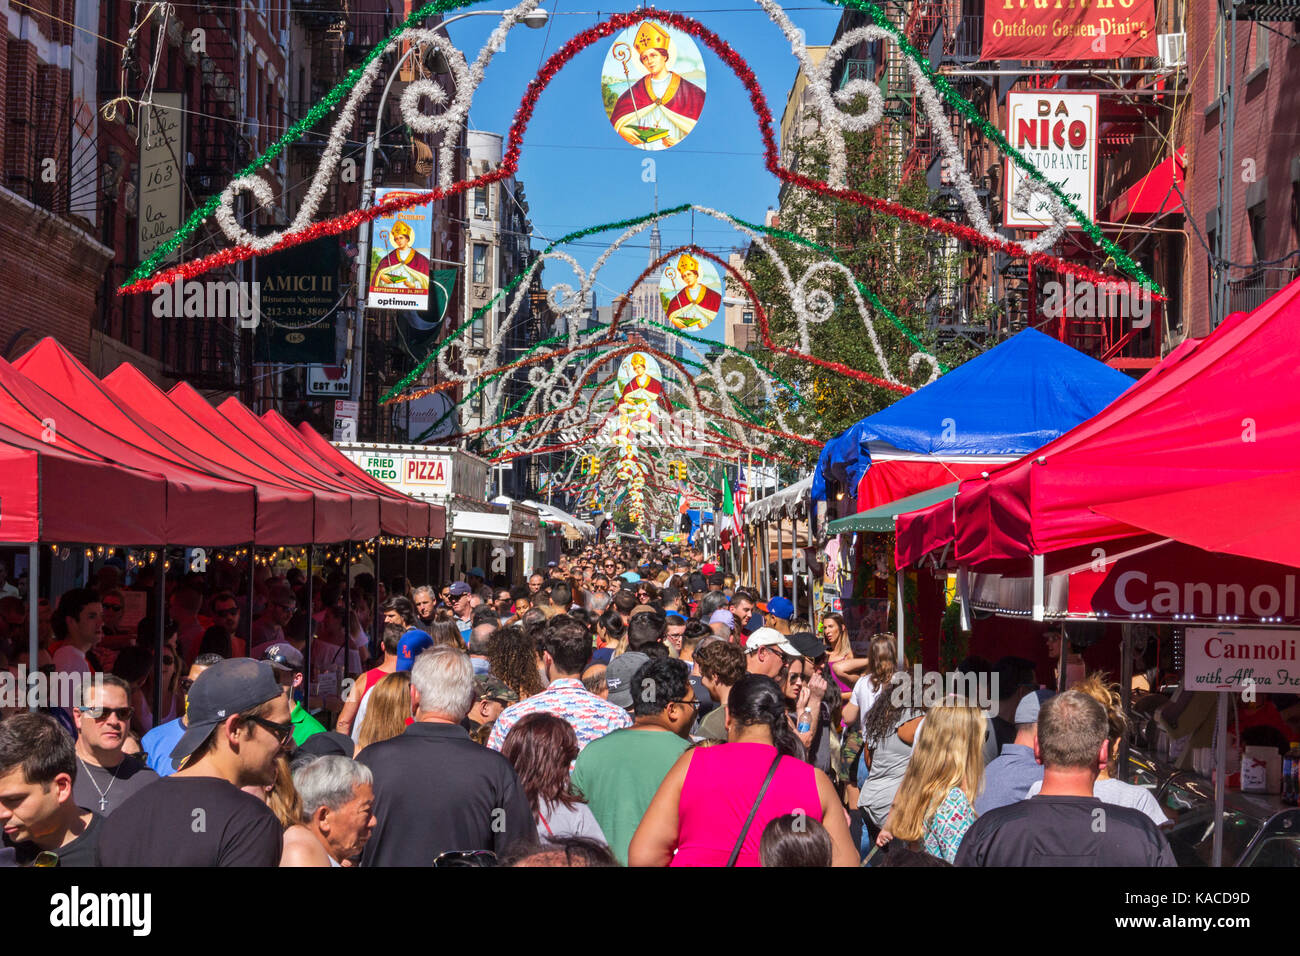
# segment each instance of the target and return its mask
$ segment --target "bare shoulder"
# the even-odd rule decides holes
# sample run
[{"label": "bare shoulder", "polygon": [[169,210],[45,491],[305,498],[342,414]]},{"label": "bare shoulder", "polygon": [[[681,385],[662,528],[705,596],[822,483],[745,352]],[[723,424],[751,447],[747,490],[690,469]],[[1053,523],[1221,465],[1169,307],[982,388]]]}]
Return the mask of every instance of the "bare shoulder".
[{"label": "bare shoulder", "polygon": [[319,841],[305,826],[295,825],[284,831],[283,844],[281,867],[330,867],[330,858]]}]

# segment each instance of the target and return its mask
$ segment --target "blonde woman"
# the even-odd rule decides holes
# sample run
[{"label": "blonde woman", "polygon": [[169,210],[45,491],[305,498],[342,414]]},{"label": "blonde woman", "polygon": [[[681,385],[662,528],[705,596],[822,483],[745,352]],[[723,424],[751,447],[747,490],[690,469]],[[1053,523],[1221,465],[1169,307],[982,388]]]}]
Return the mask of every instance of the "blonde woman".
[{"label": "blonde woman", "polygon": [[357,743],[356,754],[360,754],[363,749],[371,744],[390,739],[403,733],[411,720],[410,671],[402,671],[385,676],[372,690],[365,719],[360,729]]},{"label": "blonde woman", "polygon": [[982,781],[984,767],[982,753],[987,721],[984,711],[959,699],[952,699],[930,710],[916,734],[914,751],[896,795],[883,831],[877,841],[882,847],[892,839],[904,840],[914,848],[953,864],[962,839],[976,819],[973,805]]}]

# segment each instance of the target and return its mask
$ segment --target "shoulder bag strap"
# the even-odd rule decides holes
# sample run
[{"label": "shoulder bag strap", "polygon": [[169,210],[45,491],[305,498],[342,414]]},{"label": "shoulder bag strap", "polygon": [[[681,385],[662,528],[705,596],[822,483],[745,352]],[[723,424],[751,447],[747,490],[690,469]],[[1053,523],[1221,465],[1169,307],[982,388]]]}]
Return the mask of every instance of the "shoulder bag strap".
[{"label": "shoulder bag strap", "polygon": [[779,765],[782,755],[778,752],[772,761],[766,776],[740,832],[726,864],[727,868],[735,866],[744,841],[750,829],[755,816]]}]

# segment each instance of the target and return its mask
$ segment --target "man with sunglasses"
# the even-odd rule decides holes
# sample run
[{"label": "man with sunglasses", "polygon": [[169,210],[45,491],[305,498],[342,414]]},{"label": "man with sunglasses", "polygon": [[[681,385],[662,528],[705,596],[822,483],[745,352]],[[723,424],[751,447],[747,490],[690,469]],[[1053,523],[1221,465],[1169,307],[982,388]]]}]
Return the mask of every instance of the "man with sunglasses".
[{"label": "man with sunglasses", "polygon": [[291,704],[290,720],[293,726],[293,743],[298,747],[310,737],[325,730],[324,726],[305,709],[296,699],[296,694],[304,683],[305,660],[301,652],[289,643],[272,644],[263,654],[262,660],[271,664],[286,700]]},{"label": "man with sunglasses", "polygon": [[187,712],[188,727],[170,754],[177,773],[146,786],[104,821],[99,846],[101,866],[278,866],[282,848],[282,825],[264,802],[240,788],[271,786],[276,780],[276,759],[289,745],[294,728],[288,702],[269,662],[244,659],[222,660],[204,670],[189,692]]},{"label": "man with sunglasses", "polygon": [[242,617],[239,604],[233,593],[225,589],[217,593],[211,600],[211,607],[215,626],[220,626],[230,637],[231,657],[240,657],[248,655],[246,642],[239,634],[239,625]]},{"label": "man with sunglasses", "polygon": [[124,754],[123,749],[129,732],[133,709],[129,703],[132,687],[125,681],[109,673],[83,686],[76,717],[78,732],[75,748],[78,766],[73,789],[73,797],[78,806],[84,806],[103,816],[109,815],[129,796],[160,777],[137,756]]}]

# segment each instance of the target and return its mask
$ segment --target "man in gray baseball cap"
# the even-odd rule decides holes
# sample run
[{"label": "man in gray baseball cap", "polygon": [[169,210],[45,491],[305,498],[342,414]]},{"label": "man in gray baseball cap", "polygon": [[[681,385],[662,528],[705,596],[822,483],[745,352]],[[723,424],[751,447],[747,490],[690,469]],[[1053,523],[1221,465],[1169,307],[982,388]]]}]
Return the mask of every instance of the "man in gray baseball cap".
[{"label": "man in gray baseball cap", "polygon": [[283,829],[264,801],[241,788],[263,791],[276,782],[276,759],[291,743],[293,728],[289,704],[269,662],[241,658],[220,661],[203,671],[189,691],[186,730],[171,752],[177,772],[144,787],[106,819],[100,843],[101,866],[278,866],[280,859]]},{"label": "man in gray baseball cap", "polygon": [[633,693],[633,678],[640,667],[650,659],[647,654],[637,651],[629,651],[612,660],[606,669],[606,681],[609,693],[608,701],[625,710],[631,710],[634,705]]}]

